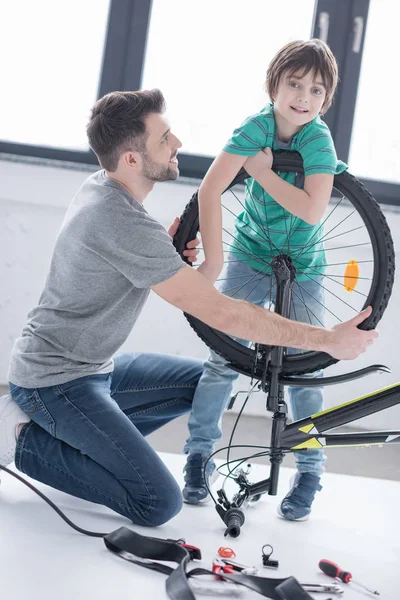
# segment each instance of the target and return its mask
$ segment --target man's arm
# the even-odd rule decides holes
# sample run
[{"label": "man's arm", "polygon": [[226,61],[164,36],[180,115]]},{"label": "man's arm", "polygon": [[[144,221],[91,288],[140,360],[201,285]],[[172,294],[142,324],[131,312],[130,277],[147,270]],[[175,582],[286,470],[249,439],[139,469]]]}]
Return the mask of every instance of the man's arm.
[{"label": "man's arm", "polygon": [[300,218],[304,221],[310,224],[317,224],[323,216],[329,201],[332,191],[334,175],[323,173],[312,174],[305,177],[304,190],[297,188],[284,180],[272,171],[272,152],[268,147],[256,155],[247,159],[244,165],[246,170],[261,186],[271,197],[290,213]]},{"label": "man's arm", "polygon": [[151,287],[155,293],[171,304],[201,320],[212,327],[230,335],[259,343],[326,352],[338,359],[354,359],[369,346],[378,335],[376,331],[361,331],[356,326],[369,316],[371,309],[367,309],[351,320],[329,330],[293,321],[244,301],[232,299],[218,292],[206,278],[186,265],[169,279]]},{"label": "man's arm", "polygon": [[246,156],[232,154],[222,151],[217,157],[212,164],[200,186],[198,195],[199,203],[199,216],[202,241],[205,257],[204,263],[199,267],[199,271],[213,282],[217,278],[222,268],[224,260],[222,241],[222,220],[221,195],[234,178],[246,160]]}]

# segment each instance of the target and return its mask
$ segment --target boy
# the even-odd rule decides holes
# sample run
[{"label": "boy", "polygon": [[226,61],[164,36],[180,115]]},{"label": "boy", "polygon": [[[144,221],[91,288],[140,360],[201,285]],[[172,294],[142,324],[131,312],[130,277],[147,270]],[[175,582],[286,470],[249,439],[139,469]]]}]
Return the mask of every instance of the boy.
[{"label": "boy", "polygon": [[[338,78],[337,63],[328,46],[317,38],[309,41],[295,41],[284,46],[271,61],[267,71],[266,88],[272,102],[259,113],[251,116],[236,130],[207,173],[199,191],[200,222],[205,258],[198,270],[214,282],[223,267],[221,195],[243,165],[251,177],[247,182],[244,212],[236,219],[235,230],[220,291],[237,299],[244,299],[258,305],[264,305],[273,294],[274,278],[269,264],[273,256],[283,252],[292,256],[296,270],[291,318],[321,326],[324,322],[323,265],[325,261],[320,221],[328,204],[332,189],[334,175],[344,170],[346,165],[338,161],[329,129],[320,117],[331,105]],[[238,374],[227,367],[223,359],[212,352],[207,362],[199,384],[189,421],[189,437],[183,451],[189,454],[185,468],[184,501],[195,504],[208,499],[201,468],[221,436],[220,421]],[[292,488],[279,507],[279,514],[288,520],[304,520],[308,518],[316,491],[321,489],[320,482],[324,459],[322,450],[296,453],[297,474]],[[323,410],[322,388],[290,388],[289,392],[293,417],[297,420]],[[272,150],[286,149],[299,152],[303,158],[305,178],[300,178],[293,173],[275,174],[272,170]],[[304,248],[312,239],[312,252],[305,253]],[[214,464],[210,461],[207,477],[214,471]]]}]

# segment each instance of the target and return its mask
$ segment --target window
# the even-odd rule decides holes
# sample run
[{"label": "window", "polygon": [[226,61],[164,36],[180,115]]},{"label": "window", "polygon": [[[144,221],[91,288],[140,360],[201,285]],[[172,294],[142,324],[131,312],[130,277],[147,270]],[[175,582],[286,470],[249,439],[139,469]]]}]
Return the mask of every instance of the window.
[{"label": "window", "polygon": [[398,35],[398,22],[396,18],[389,19],[388,15],[396,15],[398,10],[397,0],[371,0],[361,70],[349,160],[351,171],[357,176],[376,180],[400,183],[400,120],[397,114],[396,106],[400,95],[400,81],[395,61],[395,43],[388,46],[385,40],[396,40]]},{"label": "window", "polygon": [[267,100],[264,88],[266,68],[276,51],[287,42],[296,39],[310,39],[315,0],[282,0],[279,4],[258,0],[250,0],[246,4],[241,0],[204,0],[195,3],[184,0],[153,0],[142,88],[159,87],[164,94],[167,102],[167,110],[174,133],[181,139],[183,146],[181,152],[212,156],[218,153],[235,128],[248,116],[260,110]]},{"label": "window", "polygon": [[109,0],[70,0],[66,3],[60,3],[49,0],[17,0],[8,3],[3,12],[0,28],[0,55],[8,59],[2,61],[2,91],[0,105],[2,118],[1,133],[2,141],[67,149],[87,150],[86,125],[92,105],[96,99],[102,63],[103,50],[108,18]]}]

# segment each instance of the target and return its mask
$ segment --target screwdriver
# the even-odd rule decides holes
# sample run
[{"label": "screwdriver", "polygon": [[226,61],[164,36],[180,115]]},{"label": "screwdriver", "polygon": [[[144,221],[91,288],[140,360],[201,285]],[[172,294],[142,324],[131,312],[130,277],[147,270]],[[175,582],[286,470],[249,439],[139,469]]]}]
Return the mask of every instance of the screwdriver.
[{"label": "screwdriver", "polygon": [[352,579],[352,575],[350,572],[342,570],[339,566],[331,561],[326,559],[319,560],[319,567],[322,572],[331,577],[338,578],[345,583],[349,583],[351,581],[355,584],[361,587],[365,590],[372,594],[376,595],[380,595],[378,591],[373,591],[360,583]]}]

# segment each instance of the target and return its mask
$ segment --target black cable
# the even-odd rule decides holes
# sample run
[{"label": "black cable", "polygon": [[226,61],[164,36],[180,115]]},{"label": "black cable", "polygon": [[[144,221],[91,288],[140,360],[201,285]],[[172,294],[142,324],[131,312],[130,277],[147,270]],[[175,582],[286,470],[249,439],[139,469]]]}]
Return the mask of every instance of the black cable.
[{"label": "black cable", "polygon": [[[268,456],[271,449],[271,446],[251,445],[240,444],[242,445],[232,445],[231,448],[256,448],[263,449],[265,452],[253,454],[248,456],[243,459],[235,459],[235,461],[240,460],[244,461],[249,460],[254,457]],[[206,459],[204,467],[204,472],[209,461],[217,454],[226,450],[227,450],[228,446],[225,446],[215,451]],[[207,478],[205,478],[205,484],[208,492],[215,505],[219,504],[215,499],[208,484]],[[287,450],[281,450],[285,454],[291,452],[291,448]],[[218,470],[225,465],[221,465],[217,470]]]},{"label": "black cable", "polygon": [[255,384],[251,385],[251,386],[248,392],[240,410],[235,421],[229,440],[228,445],[227,456],[227,460],[229,463],[230,454],[230,450],[235,432],[240,419],[243,413],[244,409],[248,402],[252,393],[253,393],[255,388],[258,384],[258,380]]},{"label": "black cable", "polygon": [[108,533],[99,533],[86,530],[74,524],[55,504],[40,491],[34,486],[23,478],[9,469],[0,464],[0,470],[3,470],[17,479],[32,490],[48,504],[68,525],[80,533],[90,536],[95,537],[105,537]]},{"label": "black cable", "polygon": [[[222,489],[224,490],[226,479],[235,479],[231,476],[233,471],[237,469],[246,459],[242,460],[240,464],[231,469],[229,465],[231,463],[236,463],[242,459],[236,459],[233,461],[230,461],[230,451],[233,446],[232,445],[233,438],[237,427],[244,410],[250,398],[251,394],[253,394],[255,389],[259,384],[257,380],[253,385],[250,381],[250,387],[247,393],[246,397],[238,414],[233,427],[231,433],[228,443],[227,450],[227,462],[222,465],[217,469],[218,471],[225,466],[228,466],[228,474],[223,476],[225,476],[225,480],[222,485]],[[204,466],[203,477],[207,483],[206,473],[205,469],[207,461]],[[206,482],[207,489],[209,492],[209,488]],[[254,458],[256,456],[252,456],[248,459]],[[266,449],[268,447],[261,447]]]}]

